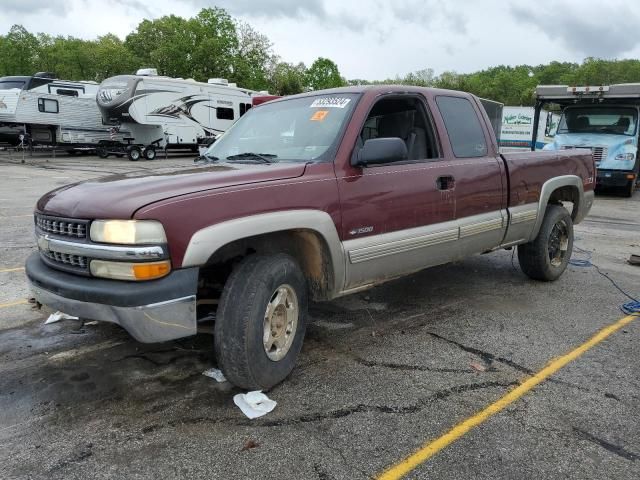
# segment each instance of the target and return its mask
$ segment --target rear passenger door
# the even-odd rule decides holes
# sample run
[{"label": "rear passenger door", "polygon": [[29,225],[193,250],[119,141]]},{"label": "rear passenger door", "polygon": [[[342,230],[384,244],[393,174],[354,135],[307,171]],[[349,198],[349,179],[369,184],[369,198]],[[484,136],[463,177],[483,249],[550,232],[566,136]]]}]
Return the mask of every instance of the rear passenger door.
[{"label": "rear passenger door", "polygon": [[455,197],[446,179],[450,169],[444,160],[433,124],[433,119],[423,96],[416,94],[390,94],[382,96],[373,106],[361,127],[360,135],[354,149],[354,155],[367,140],[384,137],[398,137],[405,141],[409,154],[409,159],[375,166],[357,167],[347,165],[345,171],[337,173],[342,215],[342,235],[347,261],[347,288],[352,288],[399,275],[427,266],[449,261],[459,233],[455,222]]},{"label": "rear passenger door", "polygon": [[433,100],[442,123],[439,129],[453,194],[455,198],[455,206],[453,215],[460,230],[456,249],[459,257],[481,252],[498,246],[502,241],[506,227],[507,217],[504,178],[504,167],[491,136],[481,105],[471,96],[436,95]]}]

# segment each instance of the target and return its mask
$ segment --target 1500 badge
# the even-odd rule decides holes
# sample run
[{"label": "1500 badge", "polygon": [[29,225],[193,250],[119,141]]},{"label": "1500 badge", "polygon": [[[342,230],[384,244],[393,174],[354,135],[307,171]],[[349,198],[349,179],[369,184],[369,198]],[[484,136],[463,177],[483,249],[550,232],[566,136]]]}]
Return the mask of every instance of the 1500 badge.
[{"label": "1500 badge", "polygon": [[355,228],[349,231],[349,234],[353,236],[354,235],[358,235],[370,233],[373,231],[374,227],[372,226],[365,226],[367,227],[363,227]]}]

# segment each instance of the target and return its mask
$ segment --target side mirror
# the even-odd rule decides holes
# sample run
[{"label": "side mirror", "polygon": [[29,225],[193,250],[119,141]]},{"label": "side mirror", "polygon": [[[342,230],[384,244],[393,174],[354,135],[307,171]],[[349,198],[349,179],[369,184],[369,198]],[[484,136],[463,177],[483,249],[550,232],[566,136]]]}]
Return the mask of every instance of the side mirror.
[{"label": "side mirror", "polygon": [[382,138],[370,139],[365,142],[363,146],[352,159],[352,166],[363,166],[381,164],[397,161],[405,160],[409,157],[405,142],[400,138],[394,136],[389,138]]}]

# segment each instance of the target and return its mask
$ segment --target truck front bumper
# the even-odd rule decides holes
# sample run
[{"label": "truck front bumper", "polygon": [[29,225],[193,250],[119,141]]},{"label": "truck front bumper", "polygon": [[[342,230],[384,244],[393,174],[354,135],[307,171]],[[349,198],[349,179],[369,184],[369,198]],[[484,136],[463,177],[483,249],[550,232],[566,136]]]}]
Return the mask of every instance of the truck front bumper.
[{"label": "truck front bumper", "polygon": [[[611,170],[602,170],[598,169],[596,177],[596,187],[624,187],[628,185],[631,180],[627,175],[634,175],[633,171]],[[636,181],[635,176],[634,176],[633,181]]]},{"label": "truck front bumper", "polygon": [[39,253],[35,252],[28,258],[25,268],[36,301],[48,307],[80,318],[103,321],[118,324],[137,340],[144,343],[161,342],[196,334],[197,330],[196,307],[196,297],[198,277],[198,268],[189,268],[174,271],[162,279],[144,282],[131,282],[82,277],[52,269],[41,260]]}]

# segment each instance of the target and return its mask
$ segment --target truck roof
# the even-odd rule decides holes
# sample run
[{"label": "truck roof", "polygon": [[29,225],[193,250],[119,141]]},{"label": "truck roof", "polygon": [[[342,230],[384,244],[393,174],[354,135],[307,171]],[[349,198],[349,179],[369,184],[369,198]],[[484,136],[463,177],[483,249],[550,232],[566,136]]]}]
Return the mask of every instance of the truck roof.
[{"label": "truck roof", "polygon": [[430,92],[435,94],[439,93],[444,95],[464,97],[471,97],[475,95],[462,91],[441,89],[435,88],[396,84],[378,84],[374,85],[361,85],[338,87],[329,89],[317,90],[302,93],[293,95],[283,96],[282,98],[271,101],[270,103],[285,101],[290,99],[311,96],[331,94],[361,94],[367,92],[372,92],[380,94],[388,93],[392,92],[397,93],[421,93]]},{"label": "truck roof", "polygon": [[580,102],[585,103],[627,103],[640,104],[640,83],[629,83],[627,84],[619,84],[595,86],[542,85],[536,86],[536,100],[566,105]]}]

